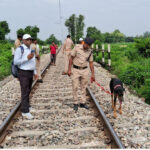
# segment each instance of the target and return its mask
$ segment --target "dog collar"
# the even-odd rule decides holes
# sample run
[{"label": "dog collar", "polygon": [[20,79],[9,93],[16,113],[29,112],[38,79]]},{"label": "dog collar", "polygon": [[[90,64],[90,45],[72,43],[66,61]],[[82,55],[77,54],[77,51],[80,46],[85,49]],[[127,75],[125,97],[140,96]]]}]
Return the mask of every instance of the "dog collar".
[{"label": "dog collar", "polygon": [[113,88],[116,89],[117,87],[121,87],[121,85],[117,85]]}]

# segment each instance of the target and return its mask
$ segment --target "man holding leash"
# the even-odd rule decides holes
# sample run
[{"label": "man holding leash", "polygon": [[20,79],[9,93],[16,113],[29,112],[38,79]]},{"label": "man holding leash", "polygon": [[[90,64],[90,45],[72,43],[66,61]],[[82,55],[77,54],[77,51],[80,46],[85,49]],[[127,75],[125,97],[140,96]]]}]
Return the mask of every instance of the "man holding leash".
[{"label": "man holding leash", "polygon": [[[79,44],[75,46],[71,53],[71,57],[69,61],[69,64],[68,75],[72,77],[73,95],[74,103],[74,110],[77,111],[79,106],[80,107],[83,108],[88,109],[88,107],[86,103],[86,90],[88,83],[88,77],[89,73],[88,64],[88,62],[90,67],[91,73],[91,82],[95,81],[94,69],[93,62],[93,56],[92,51],[90,47],[92,45],[93,41],[93,39],[89,38],[85,38],[84,43],[83,45]],[[78,87],[81,86],[82,97],[81,98],[80,104],[79,104],[77,95]],[[72,72],[71,73],[71,68],[73,64]],[[72,76],[71,75],[72,73]]]}]

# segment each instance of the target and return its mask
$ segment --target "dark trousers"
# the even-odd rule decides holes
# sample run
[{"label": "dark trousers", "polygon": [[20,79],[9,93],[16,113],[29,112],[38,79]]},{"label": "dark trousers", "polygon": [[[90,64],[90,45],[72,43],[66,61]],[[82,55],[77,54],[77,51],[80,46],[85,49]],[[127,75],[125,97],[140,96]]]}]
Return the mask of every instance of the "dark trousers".
[{"label": "dark trousers", "polygon": [[29,100],[29,96],[31,91],[33,79],[33,71],[31,71],[19,70],[18,76],[19,78],[21,89],[21,112],[24,113],[28,113],[29,111],[30,104]]},{"label": "dark trousers", "polygon": [[51,63],[54,63],[55,65],[56,59],[56,54],[51,54]]}]

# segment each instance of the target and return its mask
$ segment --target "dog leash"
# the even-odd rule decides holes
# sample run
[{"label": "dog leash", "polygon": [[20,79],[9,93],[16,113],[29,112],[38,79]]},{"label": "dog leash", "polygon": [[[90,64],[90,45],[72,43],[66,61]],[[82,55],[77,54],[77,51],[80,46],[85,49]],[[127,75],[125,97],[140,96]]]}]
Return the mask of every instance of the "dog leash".
[{"label": "dog leash", "polygon": [[101,90],[110,95],[112,95],[110,92],[105,90],[104,87],[101,86],[100,83],[96,82],[98,81],[93,81],[101,88]]}]

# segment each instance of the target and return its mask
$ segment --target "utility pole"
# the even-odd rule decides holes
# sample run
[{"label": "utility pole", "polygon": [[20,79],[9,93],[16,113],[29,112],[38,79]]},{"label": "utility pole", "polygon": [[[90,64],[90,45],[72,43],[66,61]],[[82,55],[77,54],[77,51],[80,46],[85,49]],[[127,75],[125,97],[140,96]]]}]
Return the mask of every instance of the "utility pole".
[{"label": "utility pole", "polygon": [[61,37],[62,43],[63,41],[63,33],[62,22],[61,9],[61,5],[60,0],[59,1],[59,15],[60,25]]},{"label": "utility pole", "polygon": [[74,24],[75,36],[75,45],[77,41],[76,40],[76,15],[74,19]]}]

